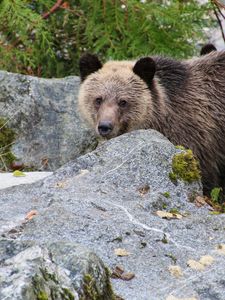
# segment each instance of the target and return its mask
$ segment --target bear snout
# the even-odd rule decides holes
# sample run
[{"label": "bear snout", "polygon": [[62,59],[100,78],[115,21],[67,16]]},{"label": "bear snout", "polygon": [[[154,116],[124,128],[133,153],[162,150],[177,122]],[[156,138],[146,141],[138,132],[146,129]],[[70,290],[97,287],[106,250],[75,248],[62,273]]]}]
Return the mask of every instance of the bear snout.
[{"label": "bear snout", "polygon": [[113,125],[111,121],[101,121],[100,123],[99,121],[98,128],[98,132],[101,136],[105,137],[111,133],[113,129]]}]

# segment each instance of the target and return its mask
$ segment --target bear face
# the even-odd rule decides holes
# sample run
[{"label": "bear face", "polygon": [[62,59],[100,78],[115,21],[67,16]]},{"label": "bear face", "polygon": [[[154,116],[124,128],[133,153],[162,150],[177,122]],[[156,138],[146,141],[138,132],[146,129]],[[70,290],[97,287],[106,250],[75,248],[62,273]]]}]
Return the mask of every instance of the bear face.
[{"label": "bear face", "polygon": [[151,115],[152,107],[151,94],[149,88],[151,85],[155,72],[155,62],[149,57],[143,58],[136,62],[128,61],[114,61],[108,62],[102,66],[101,63],[95,55],[86,54],[81,58],[80,63],[81,85],[78,100],[79,109],[84,118],[91,126],[95,128],[97,134],[107,138],[111,138],[135,129],[145,128],[147,115]]},{"label": "bear face", "polygon": [[181,145],[192,150],[195,156],[199,159],[202,173],[202,181],[206,195],[214,186],[221,186],[225,189],[225,156],[224,152],[225,144],[225,51],[215,51],[213,48],[206,50],[210,53],[190,60],[178,61],[170,58],[159,56],[141,58],[137,62],[127,61],[111,61],[103,65],[95,55],[84,55],[80,61],[81,84],[78,101],[80,111],[84,118],[96,131],[100,135],[106,138],[111,138],[126,132],[137,129],[154,129],[160,132],[165,136],[175,145]]}]

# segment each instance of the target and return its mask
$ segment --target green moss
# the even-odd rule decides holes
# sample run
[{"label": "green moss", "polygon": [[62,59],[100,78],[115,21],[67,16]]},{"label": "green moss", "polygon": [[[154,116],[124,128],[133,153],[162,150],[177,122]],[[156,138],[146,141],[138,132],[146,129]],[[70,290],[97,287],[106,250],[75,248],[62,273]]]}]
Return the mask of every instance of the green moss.
[{"label": "green moss", "polygon": [[170,198],[170,193],[168,192],[164,192],[163,195],[164,197],[169,198]]},{"label": "green moss", "polygon": [[177,181],[177,175],[172,172],[170,172],[169,175],[170,180],[174,182]]},{"label": "green moss", "polygon": [[54,273],[50,273],[46,270],[48,269],[42,268],[40,270],[43,277],[45,281],[52,281],[57,284],[59,283],[59,282],[56,277],[56,276]]},{"label": "green moss", "polygon": [[89,274],[85,274],[83,278],[84,283],[83,285],[84,299],[88,299],[98,300],[99,298],[99,297],[96,286],[96,282],[94,278]]},{"label": "green moss", "polygon": [[63,287],[57,278],[56,274],[52,273],[50,273],[44,268],[40,268],[40,274],[36,274],[32,279],[33,289],[37,299],[38,300],[62,299],[67,300],[75,300],[75,297],[71,291],[67,288]]},{"label": "green moss", "polygon": [[167,204],[165,203],[163,203],[162,206],[163,209],[166,209],[167,208]]},{"label": "green moss", "polygon": [[174,155],[172,162],[172,171],[173,172],[169,173],[169,178],[174,181],[174,180],[179,179],[184,181],[190,183],[197,181],[201,179],[200,171],[198,162],[194,157],[192,150],[188,149],[180,153]]},{"label": "green moss", "polygon": [[71,291],[70,290],[66,288],[62,288],[62,294],[61,292],[62,299],[69,300],[75,300],[75,298]]},{"label": "green moss", "polygon": [[12,153],[10,149],[15,139],[16,135],[14,131],[6,125],[7,123],[6,119],[0,118],[0,170],[8,170],[9,165],[13,162],[16,158]]},{"label": "green moss", "polygon": [[224,212],[218,211],[213,211],[209,212],[209,214],[214,215],[218,215],[224,213],[225,213],[225,210]]},{"label": "green moss", "polygon": [[106,299],[112,300],[116,300],[112,287],[110,279],[111,275],[111,272],[110,271],[106,266],[105,271],[107,280],[106,281],[106,285],[105,289],[108,295],[108,298]]},{"label": "green moss", "polygon": [[37,300],[49,300],[48,296],[44,291],[40,291],[37,295]]},{"label": "green moss", "polygon": [[211,198],[211,199],[208,200],[208,204],[210,204],[214,209],[213,214],[224,213],[225,213],[225,195],[222,188],[220,187],[216,187],[212,189],[210,194]]},{"label": "green moss", "polygon": [[96,284],[96,279],[90,274],[85,274],[83,278],[83,294],[80,299],[83,300],[115,300],[115,296],[111,286],[109,270],[106,267],[105,269],[106,283],[102,294],[100,294],[98,288]]},{"label": "green moss", "polygon": [[184,146],[180,145],[178,145],[174,147],[177,149],[184,150],[186,150]]},{"label": "green moss", "polygon": [[216,187],[212,189],[210,194],[211,198],[214,203],[219,203],[220,199],[222,195],[222,188],[220,187]]},{"label": "green moss", "polygon": [[37,300],[48,300],[48,295],[45,290],[44,286],[44,282],[43,278],[36,274],[32,279],[32,283],[34,292],[37,298]]},{"label": "green moss", "polygon": [[175,214],[180,214],[179,210],[177,208],[173,208],[169,210],[170,213]]}]

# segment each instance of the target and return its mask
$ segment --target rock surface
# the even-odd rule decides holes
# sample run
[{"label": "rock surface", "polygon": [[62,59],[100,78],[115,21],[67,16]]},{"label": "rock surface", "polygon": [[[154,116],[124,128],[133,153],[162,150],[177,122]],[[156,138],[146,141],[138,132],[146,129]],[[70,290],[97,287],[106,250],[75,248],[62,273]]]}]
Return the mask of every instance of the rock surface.
[{"label": "rock surface", "polygon": [[69,243],[48,243],[47,248],[30,242],[24,242],[20,243],[12,241],[3,240],[0,244],[1,263],[0,270],[0,299],[9,300],[31,300],[36,299],[40,300],[55,299],[74,300],[83,298],[88,300],[88,296],[93,296],[95,292],[100,299],[108,300],[112,299],[111,289],[109,286],[109,280],[107,271],[99,258],[93,253],[81,246]]},{"label": "rock surface", "polygon": [[4,173],[0,173],[0,190],[3,189],[13,186],[32,183],[44,178],[52,174],[52,172],[45,172],[41,171],[43,172],[22,172],[27,176],[17,177],[13,176],[13,174],[12,172]]},{"label": "rock surface", "polygon": [[79,78],[75,76],[62,79],[45,79],[0,71],[0,115],[10,122],[6,124],[16,130],[17,138],[12,150],[16,157],[20,159],[29,167],[40,170],[55,170],[70,160],[95,148],[97,144],[96,139],[80,120],[76,109],[77,103],[77,96],[79,85]]},{"label": "rock surface", "polygon": [[[191,201],[197,194],[201,194],[201,185],[197,182],[190,185],[180,181],[175,184],[171,182],[168,175],[171,170],[171,162],[173,155],[179,151],[162,135],[152,130],[146,131],[142,130],[126,134],[106,142],[94,151],[76,159],[59,169],[51,176],[39,182],[25,186],[19,186],[7,189],[1,191],[0,203],[1,207],[0,216],[0,233],[3,239],[15,239],[19,242],[25,242],[31,240],[41,247],[46,247],[46,243],[52,243],[61,241],[81,244],[95,252],[112,271],[118,266],[124,270],[124,277],[112,280],[115,293],[126,300],[173,300],[177,299],[224,300],[225,236],[224,215],[211,215],[208,205],[199,207]],[[167,212],[172,209],[178,211],[181,216],[170,219],[161,218],[157,211]],[[37,210],[37,215],[24,223],[24,216],[31,210]],[[134,277],[130,280],[124,280]]]}]

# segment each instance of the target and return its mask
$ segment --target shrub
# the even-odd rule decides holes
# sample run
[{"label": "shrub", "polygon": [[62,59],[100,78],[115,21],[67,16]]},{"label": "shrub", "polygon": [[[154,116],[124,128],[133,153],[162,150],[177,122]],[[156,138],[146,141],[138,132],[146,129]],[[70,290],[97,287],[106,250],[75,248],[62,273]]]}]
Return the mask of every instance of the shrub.
[{"label": "shrub", "polygon": [[102,0],[62,1],[61,7],[55,11],[45,20],[42,16],[43,12],[49,11],[57,0],[1,0],[0,5],[0,68],[9,71],[46,77],[60,77],[78,73],[77,63],[81,53],[87,50],[98,54],[102,59],[132,59],[140,56],[152,54],[163,54],[179,58],[184,58],[199,54],[199,49],[205,41],[205,34],[202,28],[209,27],[214,23],[210,17],[211,4],[201,4],[197,1],[181,1],[175,0],[171,1],[109,0]]}]

